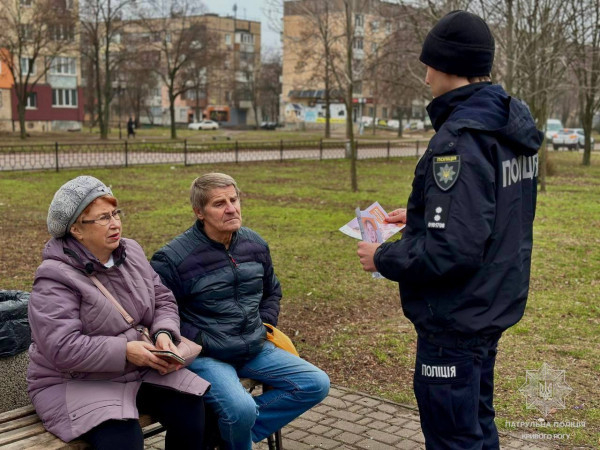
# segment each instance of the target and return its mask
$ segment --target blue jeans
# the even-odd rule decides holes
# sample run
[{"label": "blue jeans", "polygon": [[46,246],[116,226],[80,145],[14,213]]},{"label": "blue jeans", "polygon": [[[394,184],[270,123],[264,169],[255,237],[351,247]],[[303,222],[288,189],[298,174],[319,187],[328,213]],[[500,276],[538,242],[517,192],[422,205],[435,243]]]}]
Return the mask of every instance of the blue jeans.
[{"label": "blue jeans", "polygon": [[[210,391],[205,395],[205,403],[211,407],[217,415],[221,437],[227,444],[229,449],[250,450],[253,442],[259,442],[323,400],[329,392],[329,377],[321,370],[304,360],[276,347],[267,341],[259,354],[252,359],[238,366],[209,357],[198,357],[188,368],[212,384]],[[252,397],[239,382],[240,377],[258,380],[273,388],[256,397]]]}]

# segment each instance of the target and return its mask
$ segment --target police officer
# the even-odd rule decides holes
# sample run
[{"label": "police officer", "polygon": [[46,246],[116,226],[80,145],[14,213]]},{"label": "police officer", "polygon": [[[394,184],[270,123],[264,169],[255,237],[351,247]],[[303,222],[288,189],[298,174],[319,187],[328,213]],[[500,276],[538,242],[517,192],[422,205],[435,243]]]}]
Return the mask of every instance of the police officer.
[{"label": "police officer", "polygon": [[407,222],[402,240],[381,244],[359,243],[358,255],[365,271],[378,271],[387,278],[398,282],[403,310],[414,325],[418,335],[414,387],[427,449],[498,449],[499,445],[493,410],[493,374],[497,345],[502,332],[519,321],[523,314],[528,293],[532,245],[532,226],[535,214],[538,161],[537,155],[543,136],[536,128],[528,108],[519,100],[511,97],[498,85],[492,85],[490,77],[494,54],[494,39],[487,24],[478,16],[464,11],[453,11],[441,19],[427,35],[419,58],[427,67],[426,81],[434,97],[427,109],[436,133],[418,164],[406,210],[395,210],[388,221]]}]

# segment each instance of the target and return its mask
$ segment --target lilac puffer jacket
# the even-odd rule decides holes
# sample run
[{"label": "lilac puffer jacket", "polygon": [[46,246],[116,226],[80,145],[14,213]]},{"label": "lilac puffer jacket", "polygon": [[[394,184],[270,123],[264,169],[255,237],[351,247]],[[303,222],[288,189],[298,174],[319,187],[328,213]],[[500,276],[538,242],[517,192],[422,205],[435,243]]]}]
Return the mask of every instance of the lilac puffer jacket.
[{"label": "lilac puffer jacket", "polygon": [[135,366],[126,360],[126,343],[138,339],[138,332],[130,326],[112,304],[88,278],[87,273],[94,273],[133,318],[135,324],[147,326],[152,336],[159,329],[169,330],[176,343],[180,339],[178,310],[172,293],[162,285],[159,278],[149,264],[141,247],[134,240],[122,239],[120,245],[113,253],[115,265],[107,269],[84,247],[71,237],[49,240],[43,252],[43,261],[37,271],[29,303],[29,318],[32,331],[32,343],[29,350],[30,361],[27,373],[28,391],[33,404],[46,429],[68,442],[108,419],[137,419],[136,396],[142,381],[201,396],[209,389],[210,384],[185,368],[163,376],[153,369]]}]

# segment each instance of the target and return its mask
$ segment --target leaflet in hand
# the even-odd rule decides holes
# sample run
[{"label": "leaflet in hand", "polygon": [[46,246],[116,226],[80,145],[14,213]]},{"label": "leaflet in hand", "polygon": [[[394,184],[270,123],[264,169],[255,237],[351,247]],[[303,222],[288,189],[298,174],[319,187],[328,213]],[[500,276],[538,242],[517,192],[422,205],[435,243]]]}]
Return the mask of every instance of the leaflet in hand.
[{"label": "leaflet in hand", "polygon": [[[388,216],[387,212],[381,206],[377,201],[361,212],[357,207],[357,213],[355,218],[338,230],[356,239],[362,240],[366,242],[377,242],[382,243],[404,228],[405,224],[388,223],[384,221]],[[361,224],[366,234],[361,234]],[[362,218],[360,226],[358,217]]]}]

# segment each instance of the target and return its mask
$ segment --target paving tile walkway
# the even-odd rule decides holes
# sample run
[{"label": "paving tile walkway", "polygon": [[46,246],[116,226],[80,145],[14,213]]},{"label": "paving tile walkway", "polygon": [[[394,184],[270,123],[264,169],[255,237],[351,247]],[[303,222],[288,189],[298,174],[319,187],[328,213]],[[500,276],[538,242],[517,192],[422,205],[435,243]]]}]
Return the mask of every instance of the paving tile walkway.
[{"label": "paving tile walkway", "polygon": [[[425,449],[424,438],[420,428],[418,413],[415,407],[403,405],[362,393],[353,391],[337,386],[332,386],[328,397],[321,403],[295,420],[282,430],[284,450],[302,450],[316,448],[336,450],[349,449],[368,449],[377,450],[400,449]],[[500,438],[502,449],[534,450],[539,449],[547,450],[553,448],[544,442],[523,440],[517,436],[501,433]],[[146,440],[146,450],[164,450],[164,433]],[[254,445],[253,450],[268,450],[266,441]]]}]

